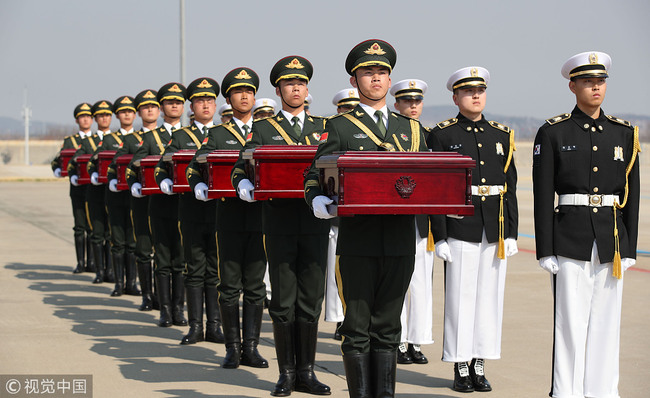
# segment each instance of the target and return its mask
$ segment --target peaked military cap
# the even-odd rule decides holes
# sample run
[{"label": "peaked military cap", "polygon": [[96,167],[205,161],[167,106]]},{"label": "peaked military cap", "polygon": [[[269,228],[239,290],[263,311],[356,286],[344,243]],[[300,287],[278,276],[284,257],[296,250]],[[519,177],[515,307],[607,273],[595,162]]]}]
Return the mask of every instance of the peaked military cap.
[{"label": "peaked military cap", "polygon": [[268,98],[261,98],[256,100],[253,109],[253,115],[254,115],[260,112],[271,112],[275,113],[275,109],[277,105],[276,101],[272,99]]},{"label": "peaked military cap", "polygon": [[186,99],[186,87],[179,83],[172,82],[164,85],[160,88],[157,94],[157,98],[158,102],[162,104],[163,101],[170,99],[179,100],[184,102]]},{"label": "peaked military cap", "polygon": [[124,110],[132,110],[134,113],[136,110],[134,102],[134,98],[129,96],[122,96],[117,98],[113,106],[113,113],[117,114],[119,111]]},{"label": "peaked military cap", "polygon": [[304,108],[308,110],[309,108],[309,107],[313,101],[313,98],[311,94],[308,94],[306,98],[305,99],[304,104]]},{"label": "peaked military cap", "polygon": [[338,92],[333,98],[332,102],[336,107],[343,106],[355,106],[359,104],[360,100],[357,89],[355,88],[348,88]]},{"label": "peaked military cap", "polygon": [[76,119],[80,116],[84,115],[88,115],[92,116],[92,105],[86,102],[83,102],[75,107],[74,110],[74,118]]},{"label": "peaked military cap", "polygon": [[196,79],[189,84],[187,88],[186,95],[187,99],[191,100],[196,97],[210,97],[217,98],[219,93],[219,85],[214,79],[206,77],[201,77]]},{"label": "peaked military cap", "polygon": [[222,116],[229,115],[233,115],[233,111],[231,105],[226,103],[225,103],[218,109],[218,113]]},{"label": "peaked military cap", "polygon": [[256,93],[259,86],[259,76],[252,69],[245,67],[239,67],[228,72],[222,81],[222,86],[221,90],[224,97],[228,97],[228,93],[232,88],[244,86],[253,88],[254,92]]},{"label": "peaked military cap", "polygon": [[112,114],[113,106],[113,104],[109,101],[104,100],[100,100],[95,103],[92,108],[92,112],[93,116],[95,116],[99,114]]},{"label": "peaked military cap", "polygon": [[488,70],[482,67],[476,66],[469,67],[465,67],[458,70],[451,75],[448,80],[447,85],[448,90],[453,92],[454,90],[465,87],[486,87],[490,79],[490,74]]},{"label": "peaked military cap", "polygon": [[561,75],[567,79],[594,77],[608,77],[608,71],[611,66],[611,58],[607,53],[592,51],[590,52],[584,52],[573,56],[566,61],[561,70]]},{"label": "peaked military cap", "polygon": [[374,66],[383,66],[388,68],[391,73],[396,63],[397,55],[395,49],[388,43],[382,40],[376,39],[369,39],[358,44],[349,52],[345,64],[345,68],[349,75],[353,75],[355,70],[361,67]]},{"label": "peaked military cap", "polygon": [[289,79],[302,79],[309,82],[313,74],[313,65],[305,58],[300,56],[292,55],[283,58],[276,62],[270,73],[270,79],[272,86],[277,87],[280,80]]},{"label": "peaked military cap", "polygon": [[159,107],[161,107],[157,99],[157,91],[149,89],[142,91],[136,95],[134,102],[137,111],[141,106],[149,104],[153,104]]},{"label": "peaked military cap", "polygon": [[427,83],[421,80],[417,79],[406,79],[398,82],[391,87],[390,93],[397,99],[417,99],[422,100],[426,91],[428,87]]}]

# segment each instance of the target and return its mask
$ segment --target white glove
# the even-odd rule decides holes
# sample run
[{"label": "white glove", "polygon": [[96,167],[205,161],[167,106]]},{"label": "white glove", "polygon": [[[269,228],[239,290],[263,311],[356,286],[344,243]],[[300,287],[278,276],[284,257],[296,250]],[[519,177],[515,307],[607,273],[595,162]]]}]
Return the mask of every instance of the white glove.
[{"label": "white glove", "polygon": [[118,183],[117,179],[113,179],[109,181],[109,190],[116,193],[119,192],[117,188],[117,183]]},{"label": "white glove", "polygon": [[435,243],[435,248],[436,256],[445,261],[451,263],[452,261],[451,252],[448,244],[446,240],[441,241],[436,244]]},{"label": "white glove", "polygon": [[98,172],[93,172],[90,178],[93,185],[101,185],[98,180],[99,177]]},{"label": "white glove", "polygon": [[327,205],[333,204],[333,200],[323,195],[319,195],[314,198],[312,202],[313,212],[316,217],[320,219],[330,219],[334,217],[333,215],[328,212]]},{"label": "white glove", "polygon": [[140,183],[136,182],[134,183],[133,183],[130,190],[133,197],[137,198],[141,198],[145,196],[143,195],[142,194],[142,187]]},{"label": "white glove", "polygon": [[194,190],[195,198],[198,200],[204,201],[208,201],[208,185],[202,182],[200,182],[195,186]]},{"label": "white glove", "polygon": [[61,177],[61,168],[57,168],[53,171],[53,175],[58,178]]},{"label": "white glove", "polygon": [[78,179],[79,178],[78,175],[72,175],[70,178],[70,183],[75,186],[79,186]]},{"label": "white glove", "polygon": [[168,178],[163,179],[160,184],[160,188],[164,194],[173,195],[173,181]]},{"label": "white glove", "polygon": [[624,258],[621,260],[622,270],[625,271],[632,266],[634,266],[636,262],[636,260],[631,258]]},{"label": "white glove", "polygon": [[542,268],[550,273],[554,274],[558,274],[557,273],[559,269],[559,264],[556,256],[547,256],[547,257],[540,258],[539,263]]},{"label": "white glove", "polygon": [[239,182],[237,189],[240,199],[249,202],[254,202],[253,196],[254,186],[249,179],[244,179]]},{"label": "white glove", "polygon": [[505,256],[508,257],[512,256],[517,253],[518,253],[517,241],[515,239],[511,238],[506,238],[504,242]]}]

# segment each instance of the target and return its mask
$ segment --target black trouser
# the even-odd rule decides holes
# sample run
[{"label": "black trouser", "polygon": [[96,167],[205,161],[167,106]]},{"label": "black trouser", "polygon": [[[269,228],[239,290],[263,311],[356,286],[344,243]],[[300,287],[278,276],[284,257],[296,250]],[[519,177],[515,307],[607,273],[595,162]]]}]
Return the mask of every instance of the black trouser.
[{"label": "black trouser", "polygon": [[180,225],[183,249],[186,262],[184,276],[185,287],[218,286],[219,280],[217,265],[217,248],[215,236],[215,224],[212,217],[211,221],[199,222],[192,220],[181,220]]},{"label": "black trouser", "polygon": [[405,295],[410,282],[414,267],[415,256],[375,257],[340,255],[338,259],[337,268],[337,280],[342,296],[345,318],[339,330],[343,338],[341,349],[344,355],[352,353],[379,352],[395,351],[400,343],[401,327],[400,317]]},{"label": "black trouser", "polygon": [[86,200],[86,186],[76,186],[70,185],[70,196],[71,200],[74,224],[73,230],[75,237],[81,237],[87,234],[89,238],[91,231],[88,221],[85,204]]},{"label": "black trouser", "polygon": [[130,208],[129,191],[111,192],[107,187],[106,192],[107,195],[106,200],[112,246],[111,251],[113,255],[117,257],[125,255],[127,253],[134,253],[135,249],[135,238],[131,219]]},{"label": "black trouser", "polygon": [[135,250],[136,260],[138,264],[149,264],[152,258],[153,252],[153,244],[152,244],[148,213],[149,209],[149,197],[137,198],[131,196],[130,200],[131,208],[131,216],[133,227],[133,231],[135,239]]},{"label": "black trouser", "polygon": [[88,219],[92,233],[91,240],[93,244],[102,244],[110,239],[110,234],[108,226],[108,220],[105,205],[105,189],[103,185],[98,186],[88,185],[86,195],[86,207]]},{"label": "black trouser", "polygon": [[269,308],[269,314],[274,322],[292,322],[296,321],[317,322],[321,312],[324,293],[328,243],[328,234],[322,234],[288,235],[265,235],[265,246],[269,264],[269,271],[272,290],[272,298]]},{"label": "black trouser", "polygon": [[217,233],[218,255],[218,267],[220,283],[218,287],[219,293],[219,302],[223,304],[237,304],[240,296],[243,292],[243,302],[247,304],[262,304],[266,296],[266,287],[263,280],[266,268],[266,257],[264,251],[263,240],[261,232],[246,232],[222,231]]},{"label": "black trouser", "polygon": [[159,194],[150,196],[149,207],[149,222],[151,229],[154,252],[155,274],[158,275],[168,276],[173,273],[182,272],[184,268],[184,261],[178,224],[178,199],[176,195]]}]

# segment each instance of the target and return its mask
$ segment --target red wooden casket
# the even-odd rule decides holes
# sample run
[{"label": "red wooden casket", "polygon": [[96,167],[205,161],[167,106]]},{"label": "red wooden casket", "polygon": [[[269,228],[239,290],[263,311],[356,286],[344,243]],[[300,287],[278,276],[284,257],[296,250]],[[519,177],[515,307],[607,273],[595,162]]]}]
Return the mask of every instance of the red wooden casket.
[{"label": "red wooden casket", "polygon": [[470,157],[453,152],[387,152],[350,151],[324,156],[317,160],[316,165],[321,171],[321,186],[326,194],[338,204],[337,216],[350,216],[358,214],[440,214],[473,215],[474,211],[471,199],[471,171],[475,166],[475,161]]},{"label": "red wooden casket", "polygon": [[126,171],[128,166],[133,158],[133,154],[127,154],[121,156],[117,158],[116,163],[117,171],[116,169],[118,184],[117,182],[117,187],[118,191],[128,190],[129,188],[128,184],[126,180]]},{"label": "red wooden casket", "polygon": [[63,177],[68,176],[68,174],[67,167],[71,158],[73,157],[77,150],[76,148],[71,148],[67,149],[64,149],[60,151],[59,155],[61,163],[61,176]]},{"label": "red wooden casket", "polygon": [[90,184],[90,176],[88,173],[87,166],[89,161],[93,154],[85,154],[76,157],[77,170],[78,176],[78,184],[83,185]]},{"label": "red wooden casket", "polygon": [[163,160],[168,164],[167,170],[171,171],[173,183],[173,193],[187,192],[191,191],[189,184],[186,177],[186,170],[188,165],[193,158],[196,150],[189,150],[180,150],[172,154],[167,154],[163,155]]},{"label": "red wooden casket", "polygon": [[117,151],[112,150],[108,150],[104,151],[98,153],[97,169],[99,176],[98,181],[103,184],[108,183],[107,176],[107,172],[108,168],[112,161]]},{"label": "red wooden casket", "polygon": [[236,191],[232,186],[230,175],[231,176],[232,169],[239,156],[239,150],[216,150],[208,154],[199,156],[197,160],[201,166],[201,170],[203,175],[204,181],[207,181],[208,188],[208,198],[237,197]]},{"label": "red wooden casket", "polygon": [[156,182],[155,177],[155,169],[162,155],[150,155],[135,162],[134,165],[139,168],[139,179],[142,186],[142,195],[163,194]]},{"label": "red wooden casket", "polygon": [[255,200],[267,200],[273,198],[304,198],[304,177],[310,168],[318,146],[314,145],[268,145],[246,150],[241,156],[247,160],[247,173],[255,188],[253,194]]}]

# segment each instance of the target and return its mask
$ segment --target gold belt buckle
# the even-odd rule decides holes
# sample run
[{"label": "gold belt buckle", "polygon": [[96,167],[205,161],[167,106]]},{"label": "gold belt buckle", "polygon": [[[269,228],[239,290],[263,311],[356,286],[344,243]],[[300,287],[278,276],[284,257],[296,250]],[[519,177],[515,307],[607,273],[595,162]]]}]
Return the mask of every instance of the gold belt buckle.
[{"label": "gold belt buckle", "polygon": [[589,195],[589,202],[590,206],[600,207],[602,204],[603,195]]},{"label": "gold belt buckle", "polygon": [[482,185],[478,186],[478,194],[482,196],[486,196],[489,195],[489,186],[485,185]]}]

